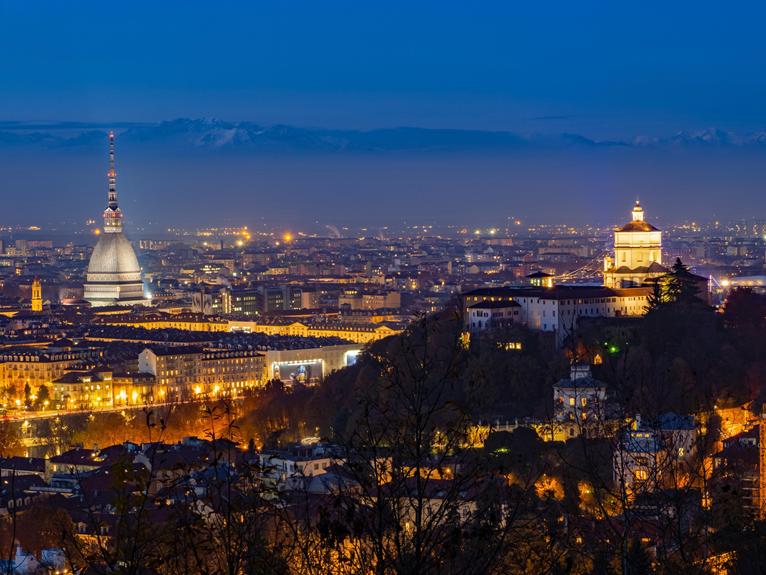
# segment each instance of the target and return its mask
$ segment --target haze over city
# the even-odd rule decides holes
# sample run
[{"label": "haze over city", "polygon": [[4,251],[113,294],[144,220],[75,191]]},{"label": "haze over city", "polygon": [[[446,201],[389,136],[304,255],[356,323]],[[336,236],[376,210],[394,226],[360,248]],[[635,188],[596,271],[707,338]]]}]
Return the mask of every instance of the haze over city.
[{"label": "haze over city", "polygon": [[[144,224],[199,225],[211,223],[205,200],[215,194],[218,223],[252,224],[259,217],[283,226],[338,225],[398,225],[404,221],[490,226],[509,216],[540,222],[612,224],[625,198],[645,198],[663,220],[746,217],[766,208],[763,191],[766,114],[762,106],[766,83],[759,66],[766,49],[759,39],[764,7],[754,3],[730,13],[713,4],[631,7],[588,2],[568,6],[444,3],[357,3],[225,4],[211,11],[205,2],[121,5],[86,1],[71,7],[48,2],[3,3],[0,8],[2,61],[0,65],[0,169],[4,175],[3,192],[19,196],[15,209],[3,214],[5,224],[53,223],[64,214],[77,222],[96,216],[101,157],[99,145],[109,128],[121,135],[124,187],[130,191],[131,217]],[[374,211],[358,200],[360,195],[377,199]]]}]

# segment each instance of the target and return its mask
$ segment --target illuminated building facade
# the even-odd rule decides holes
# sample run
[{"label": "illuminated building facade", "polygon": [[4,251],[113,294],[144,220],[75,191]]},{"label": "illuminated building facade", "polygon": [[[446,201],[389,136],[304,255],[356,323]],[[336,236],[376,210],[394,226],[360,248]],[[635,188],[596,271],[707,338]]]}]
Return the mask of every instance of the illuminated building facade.
[{"label": "illuminated building facade", "polygon": [[666,412],[650,423],[644,422],[638,414],[630,426],[619,434],[619,440],[613,454],[613,482],[631,498],[640,493],[647,493],[668,485],[679,486],[679,473],[693,457],[697,446],[698,430],[693,416],[680,416],[672,412]]},{"label": "illuminated building facade", "polygon": [[174,329],[186,331],[213,332],[224,332],[229,331],[229,325],[227,321],[218,318],[205,316],[201,314],[173,314],[153,313],[151,314],[131,314],[127,315],[119,314],[112,316],[102,316],[99,322],[104,325],[124,326],[148,329]]},{"label": "illuminated building facade", "polygon": [[372,325],[365,325],[327,322],[307,323],[296,321],[275,321],[271,322],[237,321],[233,320],[229,322],[230,331],[241,331],[251,333],[263,333],[269,335],[282,335],[300,337],[337,337],[351,342],[365,344],[393,335],[401,333],[402,329],[381,323]]},{"label": "illuminated building facade", "polygon": [[134,373],[112,373],[112,383],[113,405],[117,406],[144,405],[162,401],[166,394],[166,390],[160,386],[156,385],[156,378],[151,374],[132,372]]},{"label": "illuminated building facade", "polygon": [[239,288],[226,290],[226,295],[222,300],[221,312],[237,316],[253,317],[283,311],[312,308],[317,306],[316,294],[315,290],[308,290],[300,286],[286,285],[273,285],[247,288]]},{"label": "illuminated building facade", "polygon": [[10,390],[11,395],[20,400],[24,398],[24,387],[29,385],[31,393],[35,393],[41,385],[48,386],[70,370],[89,366],[101,360],[103,356],[103,351],[97,348],[85,348],[85,349],[57,351],[30,349],[14,351],[7,351],[0,354],[0,386],[5,390]]},{"label": "illuminated building facade", "polygon": [[567,336],[574,334],[577,327],[578,320],[583,317],[633,317],[643,315],[646,311],[651,288],[646,287],[624,288],[611,288],[600,286],[577,286],[555,285],[549,288],[518,287],[479,288],[462,294],[465,329],[472,330],[471,321],[478,321],[478,317],[472,320],[472,310],[483,310],[482,306],[490,305],[510,308],[513,301],[520,306],[517,320],[515,315],[511,323],[519,323],[535,330],[553,332],[556,336],[557,343],[563,343]]},{"label": "illuminated building facade", "polygon": [[376,323],[306,322],[287,319],[276,319],[271,321],[227,320],[215,317],[208,317],[198,314],[169,314],[153,313],[148,315],[140,314],[118,314],[101,316],[99,323],[105,325],[137,327],[147,329],[175,329],[187,331],[214,332],[239,332],[301,337],[336,337],[356,343],[369,343],[402,332],[399,326],[380,322]]},{"label": "illuminated building facade", "polygon": [[593,378],[590,366],[574,364],[571,368],[570,378],[561,380],[555,384],[553,389],[554,401],[554,419],[559,422],[570,421],[588,422],[604,418],[607,398],[606,384]]},{"label": "illuminated building facade", "polygon": [[94,306],[129,305],[146,305],[148,302],[144,295],[144,288],[140,267],[132,245],[123,232],[123,215],[118,205],[117,196],[114,145],[114,134],[110,131],[109,138],[108,205],[103,215],[104,219],[103,230],[91,256],[87,271],[84,289],[84,299]]},{"label": "illuminated building facade", "polygon": [[346,307],[351,310],[399,309],[401,306],[401,294],[397,291],[363,292],[357,289],[351,288],[344,291],[339,297],[338,305],[342,308]]},{"label": "illuminated building facade", "polygon": [[226,314],[233,314],[241,316],[256,316],[260,314],[261,310],[261,294],[257,288],[245,288],[247,289],[224,290],[222,311]]},{"label": "illuminated building facade", "polygon": [[[157,347],[144,349],[139,355],[138,362],[139,372],[153,375],[161,395],[167,400],[189,400],[196,396],[207,394],[217,396],[239,396],[244,390],[258,387],[264,383],[265,363],[263,354],[252,350],[205,350],[193,347],[181,348],[168,348]],[[158,400],[157,393],[154,400]]]},{"label": "illuminated building facade", "polygon": [[643,209],[638,200],[632,210],[632,220],[616,230],[614,234],[614,257],[607,256],[604,261],[604,286],[612,288],[619,288],[640,286],[650,279],[657,278],[669,272],[662,264],[662,232],[652,225],[645,221]]},{"label": "illuminated building facade", "polygon": [[108,370],[94,370],[90,371],[70,371],[51,383],[52,392],[53,408],[62,410],[107,408],[113,406],[112,373]]},{"label": "illuminated building facade", "polygon": [[[323,346],[318,348],[293,349],[279,350],[269,350],[265,352],[265,360],[268,380],[279,379],[283,381],[299,380],[305,383],[309,383],[318,381],[335,371],[354,364],[362,350],[361,345],[356,344]],[[306,377],[301,378],[301,373]]]}]

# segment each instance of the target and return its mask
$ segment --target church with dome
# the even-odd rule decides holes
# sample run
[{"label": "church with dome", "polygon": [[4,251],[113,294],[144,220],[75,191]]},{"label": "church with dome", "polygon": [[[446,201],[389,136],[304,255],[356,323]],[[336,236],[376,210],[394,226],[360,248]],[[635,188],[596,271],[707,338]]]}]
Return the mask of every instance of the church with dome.
[{"label": "church with dome", "polygon": [[145,296],[141,270],[133,246],[123,233],[123,214],[119,207],[117,198],[114,141],[114,133],[110,132],[109,137],[108,205],[103,215],[104,219],[103,231],[92,253],[87,270],[84,288],[84,299],[95,307],[119,305],[146,305],[150,302]]},{"label": "church with dome", "polygon": [[667,274],[669,270],[662,265],[662,232],[645,220],[643,208],[637,200],[632,210],[632,220],[614,231],[614,256],[607,256],[604,261],[604,286],[612,288],[638,287],[649,281]]}]

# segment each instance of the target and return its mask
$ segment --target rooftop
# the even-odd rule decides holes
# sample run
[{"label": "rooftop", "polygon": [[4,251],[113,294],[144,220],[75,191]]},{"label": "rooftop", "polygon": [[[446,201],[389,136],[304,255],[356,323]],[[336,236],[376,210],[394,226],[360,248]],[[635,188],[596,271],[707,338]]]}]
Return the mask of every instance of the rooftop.
[{"label": "rooftop", "polygon": [[643,296],[647,295],[651,292],[651,288],[643,287],[617,288],[610,288],[602,286],[590,286],[559,285],[549,288],[515,286],[488,288],[481,288],[463,293],[463,297],[528,297],[552,300],[618,297]]},{"label": "rooftop", "polygon": [[469,309],[499,309],[515,307],[521,307],[520,304],[514,301],[482,301],[469,306]]},{"label": "rooftop", "polygon": [[621,227],[616,231],[625,232],[646,232],[659,231],[659,229],[645,221],[631,221]]}]

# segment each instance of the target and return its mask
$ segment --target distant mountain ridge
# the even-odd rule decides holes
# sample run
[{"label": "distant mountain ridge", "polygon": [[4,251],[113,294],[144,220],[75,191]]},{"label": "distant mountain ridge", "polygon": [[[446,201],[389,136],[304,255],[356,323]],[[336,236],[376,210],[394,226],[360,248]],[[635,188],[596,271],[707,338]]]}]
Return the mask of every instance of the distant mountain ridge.
[{"label": "distant mountain ridge", "polygon": [[101,145],[109,127],[118,131],[121,142],[200,149],[219,150],[350,152],[447,152],[470,151],[506,151],[531,149],[602,148],[622,148],[749,147],[766,148],[766,129],[741,135],[715,128],[692,132],[683,131],[663,138],[636,137],[631,140],[598,140],[572,133],[545,134],[525,134],[506,131],[493,131],[404,127],[363,130],[328,129],[279,125],[262,125],[251,122],[229,122],[212,119],[182,119],[153,123],[117,123],[111,126],[81,122],[42,123],[0,122],[0,147],[41,146],[47,148],[74,148]]}]

